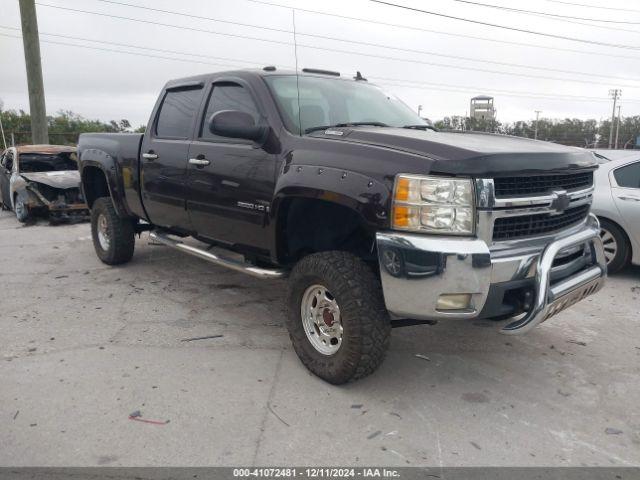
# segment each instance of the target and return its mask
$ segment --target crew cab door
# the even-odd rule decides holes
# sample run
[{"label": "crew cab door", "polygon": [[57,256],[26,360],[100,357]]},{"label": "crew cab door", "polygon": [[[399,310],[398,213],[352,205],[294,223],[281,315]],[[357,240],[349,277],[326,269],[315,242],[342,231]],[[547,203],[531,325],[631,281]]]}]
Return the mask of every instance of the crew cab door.
[{"label": "crew cab door", "polygon": [[186,189],[188,154],[196,119],[203,95],[203,83],[167,88],[161,102],[157,108],[154,120],[143,140],[140,160],[143,204],[151,222],[156,225],[186,230],[190,230],[190,223],[186,208]]},{"label": "crew cab door", "polygon": [[224,110],[238,110],[252,115],[256,123],[265,121],[257,102],[248,85],[239,81],[214,82],[209,89],[207,102],[202,111],[196,137],[191,145],[189,153],[187,206],[193,227],[199,236],[232,244],[239,244],[261,250],[268,249],[264,229],[275,185],[276,158],[249,140],[227,138],[214,135],[209,131],[208,121],[214,113]]},{"label": "crew cab door", "polygon": [[640,238],[640,161],[637,161],[623,166],[613,171],[612,193],[615,204],[625,222],[625,227],[631,237]]}]

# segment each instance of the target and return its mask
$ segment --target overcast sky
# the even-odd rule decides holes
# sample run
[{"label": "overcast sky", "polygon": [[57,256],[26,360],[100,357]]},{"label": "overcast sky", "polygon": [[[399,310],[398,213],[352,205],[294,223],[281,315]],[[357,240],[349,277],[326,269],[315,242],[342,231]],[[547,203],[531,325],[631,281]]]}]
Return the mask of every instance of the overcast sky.
[{"label": "overcast sky", "polygon": [[[105,120],[128,118],[134,126],[145,123],[159,91],[168,79],[231,68],[273,65],[292,68],[295,64],[292,28],[292,12],[289,6],[371,21],[365,22],[297,10],[298,66],[336,70],[351,77],[358,70],[375,83],[383,84],[413,108],[423,105],[422,115],[435,119],[448,115],[463,115],[468,111],[470,97],[480,94],[494,96],[500,122],[534,118],[536,109],[542,111],[541,117],[560,118],[569,117],[602,119],[612,115],[608,89],[622,88],[622,115],[640,115],[640,2],[620,0],[477,0],[477,2],[569,16],[629,23],[598,23],[511,12],[452,0],[425,1],[393,0],[389,2],[479,21],[603,43],[627,46],[622,48],[585,43],[513,31],[430,15],[364,0],[264,0],[281,6],[271,6],[248,0],[121,0],[117,2],[192,15],[179,15],[96,0],[37,0],[43,71],[48,114],[67,109],[88,118]],[[0,0],[0,95],[7,109],[29,109],[22,45],[17,0]],[[607,6],[607,9],[571,5],[567,3]],[[374,22],[382,22],[411,28],[402,28]],[[248,27],[219,21],[244,23]],[[112,17],[139,19],[149,23]],[[98,13],[85,13],[55,7]]]}]

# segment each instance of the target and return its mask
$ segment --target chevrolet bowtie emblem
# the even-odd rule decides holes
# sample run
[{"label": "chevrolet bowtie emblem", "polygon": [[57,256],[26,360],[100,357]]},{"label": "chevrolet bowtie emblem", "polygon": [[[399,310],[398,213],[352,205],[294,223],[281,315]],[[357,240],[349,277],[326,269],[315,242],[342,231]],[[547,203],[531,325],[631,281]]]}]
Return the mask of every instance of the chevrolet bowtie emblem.
[{"label": "chevrolet bowtie emblem", "polygon": [[550,206],[551,209],[558,213],[562,213],[569,208],[571,201],[566,191],[552,191],[552,200]]}]

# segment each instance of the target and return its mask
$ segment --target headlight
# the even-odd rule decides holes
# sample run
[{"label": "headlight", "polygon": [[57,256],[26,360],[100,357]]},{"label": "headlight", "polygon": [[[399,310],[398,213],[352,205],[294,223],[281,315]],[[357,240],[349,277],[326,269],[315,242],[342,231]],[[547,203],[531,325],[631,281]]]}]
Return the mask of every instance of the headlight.
[{"label": "headlight", "polygon": [[394,229],[422,232],[463,235],[471,235],[474,231],[474,193],[471,179],[457,179],[431,176],[406,175],[402,174],[396,177],[394,189],[392,223]]}]

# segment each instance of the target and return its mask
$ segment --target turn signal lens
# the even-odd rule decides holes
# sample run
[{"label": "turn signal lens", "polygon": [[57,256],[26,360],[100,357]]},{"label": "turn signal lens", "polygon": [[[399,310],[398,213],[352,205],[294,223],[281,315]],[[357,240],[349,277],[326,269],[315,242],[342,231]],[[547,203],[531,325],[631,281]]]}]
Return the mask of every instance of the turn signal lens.
[{"label": "turn signal lens", "polygon": [[393,223],[396,228],[412,229],[420,226],[420,207],[404,206],[399,205],[393,207]]},{"label": "turn signal lens", "polygon": [[407,178],[399,178],[397,182],[395,196],[396,200],[399,201],[405,202],[409,200],[410,180]]}]

